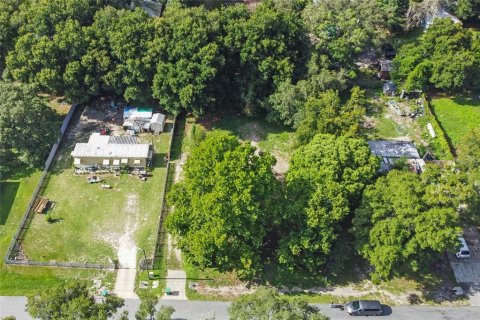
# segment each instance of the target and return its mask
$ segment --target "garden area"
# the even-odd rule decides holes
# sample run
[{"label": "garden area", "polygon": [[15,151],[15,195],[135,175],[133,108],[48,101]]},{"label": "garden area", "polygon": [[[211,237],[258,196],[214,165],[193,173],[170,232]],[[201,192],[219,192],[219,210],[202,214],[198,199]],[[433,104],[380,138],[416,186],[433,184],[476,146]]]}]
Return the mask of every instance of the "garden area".
[{"label": "garden area", "polygon": [[[55,261],[110,264],[116,262],[125,267],[136,267],[137,251],[144,248],[151,257],[155,246],[156,235],[166,171],[166,156],[169,146],[171,125],[167,124],[166,132],[159,135],[139,134],[139,142],[152,143],[154,150],[152,168],[145,182],[139,176],[124,172],[120,174],[110,173],[99,174],[102,184],[106,184],[111,188],[105,189],[98,183],[88,184],[86,175],[76,174],[72,166],[73,160],[70,154],[76,142],[84,142],[87,136],[105,126],[103,115],[98,106],[87,106],[80,118],[74,121],[51,169],[42,195],[50,200],[50,205],[46,214],[36,214],[26,234],[23,244],[23,251],[28,259],[40,261]],[[124,130],[110,124],[113,129],[119,131]]]}]

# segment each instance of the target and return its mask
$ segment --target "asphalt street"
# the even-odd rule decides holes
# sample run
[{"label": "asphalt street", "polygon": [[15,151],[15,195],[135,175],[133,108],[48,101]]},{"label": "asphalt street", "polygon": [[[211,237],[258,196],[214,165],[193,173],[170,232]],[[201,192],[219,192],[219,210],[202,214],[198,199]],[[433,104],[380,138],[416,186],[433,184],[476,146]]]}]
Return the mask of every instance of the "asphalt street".
[{"label": "asphalt street", "polygon": [[[480,320],[480,307],[442,307],[420,306],[399,306],[397,307],[385,307],[386,314],[380,318],[395,320]],[[170,305],[174,307],[176,311],[173,318],[177,320],[202,320],[210,317],[215,314],[215,320],[221,320],[228,319],[228,307],[230,303],[226,302],[186,301],[175,301],[177,300],[165,301],[161,300],[161,305]],[[25,311],[26,297],[0,297],[0,318],[12,315],[16,316],[16,320],[28,320],[32,319]],[[352,319],[344,311],[329,308],[328,304],[315,305],[320,308],[320,311],[330,317],[331,320]],[[139,300],[127,299],[125,307],[129,312],[131,320],[134,316],[139,304]]]}]

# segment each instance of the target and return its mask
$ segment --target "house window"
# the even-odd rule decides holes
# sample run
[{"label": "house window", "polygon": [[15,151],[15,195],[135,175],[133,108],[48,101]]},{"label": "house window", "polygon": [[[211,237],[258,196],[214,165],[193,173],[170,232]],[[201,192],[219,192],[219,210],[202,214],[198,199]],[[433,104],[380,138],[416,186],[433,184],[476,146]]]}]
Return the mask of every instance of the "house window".
[{"label": "house window", "polygon": [[134,164],[137,165],[141,163],[141,160],[137,159],[135,161],[134,159]]},{"label": "house window", "polygon": [[128,164],[128,159],[124,159],[126,158],[122,159],[121,158],[121,163],[124,164]]},{"label": "house window", "polygon": [[74,164],[77,165],[81,164],[81,159],[79,158],[74,158]]},{"label": "house window", "polygon": [[117,160],[113,160],[113,165],[119,166],[118,165],[120,164],[120,160],[116,159]]},{"label": "house window", "polygon": [[104,159],[103,161],[103,165],[109,165],[110,164],[110,160],[108,159]]}]

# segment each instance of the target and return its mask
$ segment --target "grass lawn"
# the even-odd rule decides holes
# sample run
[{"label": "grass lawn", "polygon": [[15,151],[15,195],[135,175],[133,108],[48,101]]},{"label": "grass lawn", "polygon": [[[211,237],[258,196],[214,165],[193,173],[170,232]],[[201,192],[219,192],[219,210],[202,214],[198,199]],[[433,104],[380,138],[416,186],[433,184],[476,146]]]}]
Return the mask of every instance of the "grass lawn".
[{"label": "grass lawn", "polygon": [[[28,267],[8,266],[4,265],[2,260],[0,267],[0,295],[27,295],[40,292],[67,280],[81,279],[86,280],[96,278],[102,279],[104,284],[110,287],[113,287],[114,272],[105,271],[70,269],[35,267]],[[24,212],[39,179],[41,174],[40,172],[36,172],[28,176],[1,182],[0,203],[0,254],[2,258],[5,256],[7,248],[19,224]]]},{"label": "grass lawn", "polygon": [[28,258],[33,260],[48,261],[52,260],[61,261],[99,263],[107,263],[117,260],[117,254],[122,246],[122,242],[132,238],[139,250],[145,249],[148,257],[152,255],[156,238],[156,232],[160,210],[161,198],[166,171],[164,157],[168,149],[170,133],[164,133],[158,136],[145,135],[141,137],[155,145],[153,176],[145,182],[135,176],[126,174],[116,177],[111,173],[100,175],[105,182],[111,185],[112,189],[104,190],[97,184],[87,184],[87,175],[76,175],[72,168],[72,160],[70,154],[75,141],[64,147],[53,168],[43,195],[54,202],[54,207],[46,214],[54,218],[54,223],[47,222],[45,214],[37,214],[34,218],[24,240],[24,249]]},{"label": "grass lawn", "polygon": [[457,146],[464,135],[473,128],[480,127],[480,98],[476,97],[439,98],[432,99],[431,104],[438,119],[441,125],[444,129],[446,133],[450,138],[454,146]]},{"label": "grass lawn", "polygon": [[240,115],[230,115],[222,117],[219,121],[213,123],[213,128],[227,130],[238,136],[240,139],[257,143],[260,149],[289,158],[294,146],[294,131],[285,127],[269,122],[261,118],[253,118]]}]

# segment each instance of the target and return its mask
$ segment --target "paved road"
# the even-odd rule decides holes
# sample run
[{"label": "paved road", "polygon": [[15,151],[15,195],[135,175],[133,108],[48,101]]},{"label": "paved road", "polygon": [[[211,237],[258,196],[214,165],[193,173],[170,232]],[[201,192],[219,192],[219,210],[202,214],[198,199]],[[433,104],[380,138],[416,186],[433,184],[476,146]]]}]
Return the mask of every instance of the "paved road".
[{"label": "paved road", "polygon": [[[392,320],[475,320],[480,319],[480,307],[445,307],[409,306],[392,307],[391,313],[381,318]],[[172,305],[176,310],[173,317],[178,320],[202,320],[214,314],[217,320],[229,319],[227,315],[229,303],[225,302],[184,301],[165,301],[161,300],[161,305]],[[26,297],[0,297],[0,318],[12,315],[16,316],[18,320],[31,320],[27,313],[25,313],[24,309],[26,302]],[[330,309],[328,305],[317,305],[323,313],[330,317],[331,320],[352,319],[344,312],[334,309]],[[139,305],[139,300],[131,299],[127,299],[125,308],[129,311],[131,319],[134,319],[134,315]]]}]

